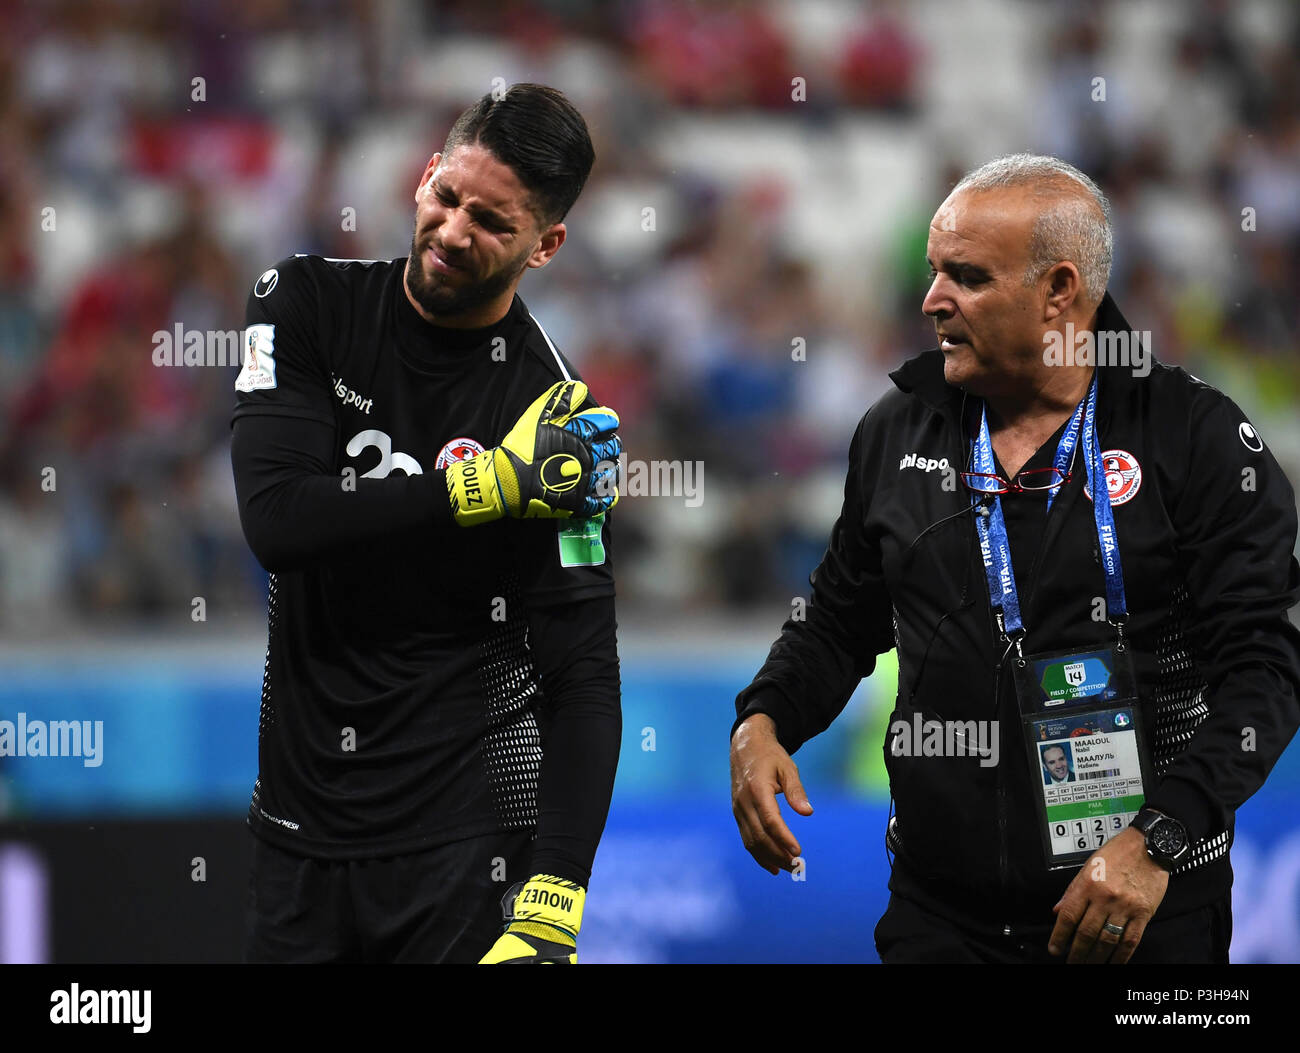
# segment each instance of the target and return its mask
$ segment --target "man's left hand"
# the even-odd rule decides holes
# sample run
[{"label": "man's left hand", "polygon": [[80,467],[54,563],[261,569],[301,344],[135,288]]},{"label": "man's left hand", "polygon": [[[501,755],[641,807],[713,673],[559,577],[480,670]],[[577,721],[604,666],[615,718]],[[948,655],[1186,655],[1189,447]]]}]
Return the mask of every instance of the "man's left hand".
[{"label": "man's left hand", "polygon": [[[1049,940],[1049,952],[1058,955],[1069,949],[1068,963],[1126,963],[1139,945],[1147,923],[1163,900],[1170,875],[1148,856],[1143,833],[1130,827],[1107,842],[1090,857],[1054,908],[1058,918]],[[1121,935],[1105,929],[1107,923],[1124,930]]]}]

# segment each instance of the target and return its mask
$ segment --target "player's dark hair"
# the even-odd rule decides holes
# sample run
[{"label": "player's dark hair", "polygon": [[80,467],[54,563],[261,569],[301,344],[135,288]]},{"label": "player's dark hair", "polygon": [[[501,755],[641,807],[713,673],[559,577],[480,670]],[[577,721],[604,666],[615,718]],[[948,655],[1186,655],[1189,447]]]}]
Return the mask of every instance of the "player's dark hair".
[{"label": "player's dark hair", "polygon": [[448,135],[443,151],[445,157],[459,146],[477,144],[485,147],[499,160],[511,168],[533,197],[533,208],[545,225],[561,221],[578,197],[594,164],[594,152],[587,126],[581,114],[559,90],[533,83],[513,84],[503,95],[487,94],[460,115]]}]

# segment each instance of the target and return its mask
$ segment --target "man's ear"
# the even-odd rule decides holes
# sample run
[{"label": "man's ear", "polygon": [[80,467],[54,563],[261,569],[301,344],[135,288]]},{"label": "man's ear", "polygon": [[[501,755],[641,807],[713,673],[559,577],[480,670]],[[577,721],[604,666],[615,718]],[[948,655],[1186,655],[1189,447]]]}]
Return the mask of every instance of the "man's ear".
[{"label": "man's ear", "polygon": [[421,177],[415,193],[415,199],[418,205],[422,193],[425,187],[430,181],[442,158],[442,153],[434,153]]},{"label": "man's ear", "polygon": [[1045,320],[1050,321],[1070,311],[1077,302],[1082,303],[1083,286],[1079,270],[1073,262],[1066,260],[1053,265],[1044,276],[1047,283],[1047,296],[1045,304]]},{"label": "man's ear", "polygon": [[545,266],[556,253],[565,240],[567,233],[565,226],[561,221],[553,224],[542,233],[538,246],[528,259],[527,266],[531,268],[539,268]]}]

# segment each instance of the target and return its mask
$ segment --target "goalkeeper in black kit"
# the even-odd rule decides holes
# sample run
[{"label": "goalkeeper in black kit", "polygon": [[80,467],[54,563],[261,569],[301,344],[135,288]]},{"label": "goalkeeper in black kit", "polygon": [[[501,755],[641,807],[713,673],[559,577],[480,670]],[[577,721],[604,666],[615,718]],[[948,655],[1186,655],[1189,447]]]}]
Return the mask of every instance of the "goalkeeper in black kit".
[{"label": "goalkeeper in black kit", "polygon": [[420,177],[410,257],[389,262],[289,257],[260,275],[249,298],[232,438],[232,459],[241,520],[250,548],[269,572],[268,635],[259,732],[259,771],[247,819],[255,837],[245,958],[258,962],[574,962],[590,870],[607,815],[622,732],[608,513],[616,502],[617,415],[597,403],[514,291],[526,269],[544,266],[565,241],[564,216],[581,191],[595,158],[584,119],[560,92],[522,83],[465,110]]}]

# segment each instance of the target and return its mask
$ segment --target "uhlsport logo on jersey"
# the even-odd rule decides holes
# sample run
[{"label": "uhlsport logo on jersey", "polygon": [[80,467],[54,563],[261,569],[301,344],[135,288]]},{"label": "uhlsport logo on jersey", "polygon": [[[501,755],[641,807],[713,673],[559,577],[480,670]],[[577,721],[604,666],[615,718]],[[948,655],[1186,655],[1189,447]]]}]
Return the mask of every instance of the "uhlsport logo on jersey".
[{"label": "uhlsport logo on jersey", "polygon": [[900,461],[899,470],[901,471],[907,468],[914,468],[927,473],[937,470],[945,470],[949,468],[949,462],[947,458],[930,458],[918,452],[905,455]]},{"label": "uhlsport logo on jersey", "polygon": [[451,464],[459,462],[485,452],[485,447],[474,439],[466,437],[459,437],[450,441],[442,447],[437,456],[435,468],[442,469]]},{"label": "uhlsport logo on jersey", "polygon": [[[1142,470],[1137,458],[1126,450],[1108,450],[1103,452],[1102,457],[1110,503],[1113,508],[1124,504],[1136,497],[1142,482]],[[1085,482],[1085,493],[1091,501],[1092,495],[1090,486]]]},{"label": "uhlsport logo on jersey", "polygon": [[1254,427],[1248,422],[1243,421],[1239,426],[1238,431],[1239,437],[1248,450],[1258,453],[1263,451],[1263,441]]},{"label": "uhlsport logo on jersey", "polygon": [[263,272],[255,284],[254,289],[254,293],[257,298],[264,298],[272,292],[278,283],[278,269],[272,268]]}]

